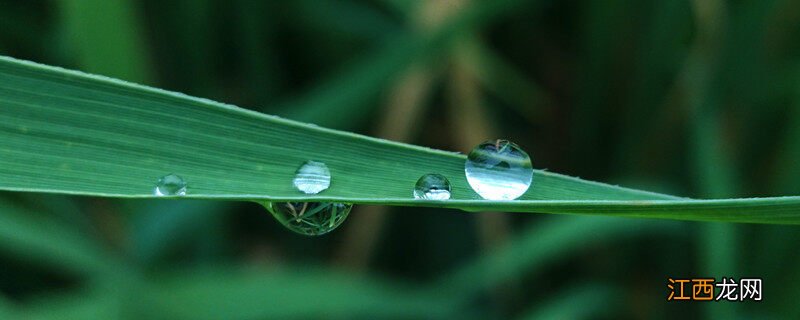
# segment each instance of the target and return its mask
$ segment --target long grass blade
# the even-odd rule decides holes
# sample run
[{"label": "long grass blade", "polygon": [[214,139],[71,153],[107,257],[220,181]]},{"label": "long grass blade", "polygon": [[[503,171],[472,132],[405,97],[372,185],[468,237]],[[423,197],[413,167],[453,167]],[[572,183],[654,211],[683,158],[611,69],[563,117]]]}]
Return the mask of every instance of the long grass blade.
[{"label": "long grass blade", "polygon": [[[322,128],[242,109],[234,106],[103,77],[2,57],[0,63],[0,188],[4,190],[150,199],[158,177],[171,173],[181,175],[190,186],[186,198],[275,201],[336,201],[358,203],[456,208],[471,211],[500,211],[586,214],[716,221],[794,224],[800,223],[800,197],[706,200],[695,200],[602,184],[540,170],[535,171],[533,186],[518,201],[484,201],[468,185],[463,171],[464,155]],[[302,163],[311,159],[327,163],[333,177],[331,188],[318,195],[302,195],[294,189],[291,182],[295,171]],[[451,201],[423,201],[412,199],[412,189],[418,177],[432,171],[449,177],[453,187]]]}]

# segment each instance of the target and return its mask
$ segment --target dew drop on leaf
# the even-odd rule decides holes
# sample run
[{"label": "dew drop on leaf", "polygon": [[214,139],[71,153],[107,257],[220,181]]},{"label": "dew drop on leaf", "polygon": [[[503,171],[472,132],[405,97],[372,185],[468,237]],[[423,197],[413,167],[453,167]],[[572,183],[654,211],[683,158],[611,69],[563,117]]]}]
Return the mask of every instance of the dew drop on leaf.
[{"label": "dew drop on leaf", "polygon": [[417,182],[413,191],[414,199],[439,200],[446,200],[450,198],[451,194],[451,186],[449,180],[441,174],[426,174],[421,176]]},{"label": "dew drop on leaf", "polygon": [[159,178],[154,189],[154,194],[158,196],[185,196],[187,189],[187,184],[184,179],[179,176],[175,174],[169,174]]},{"label": "dew drop on leaf", "polygon": [[527,153],[517,145],[509,141],[498,139],[481,143],[470,152],[465,163],[465,172],[468,183],[475,192],[483,198],[489,200],[513,200],[524,194],[531,185],[533,172],[531,161]]},{"label": "dew drop on leaf", "polygon": [[335,229],[342,224],[349,214],[353,206],[352,204],[329,202],[268,202],[263,204],[268,210],[279,222],[292,231],[300,234],[312,236],[323,235]]},{"label": "dew drop on leaf", "polygon": [[324,163],[316,161],[307,161],[297,169],[293,182],[296,189],[306,194],[317,194],[329,188],[331,181],[331,175],[329,169]]}]

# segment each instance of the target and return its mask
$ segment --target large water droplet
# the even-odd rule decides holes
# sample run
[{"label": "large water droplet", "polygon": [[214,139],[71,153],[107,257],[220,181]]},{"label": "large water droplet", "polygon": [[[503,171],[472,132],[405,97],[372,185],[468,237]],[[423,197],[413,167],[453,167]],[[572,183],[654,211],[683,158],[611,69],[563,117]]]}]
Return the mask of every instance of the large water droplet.
[{"label": "large water droplet", "polygon": [[348,216],[352,208],[352,204],[328,202],[269,202],[264,204],[265,206],[279,222],[289,229],[300,234],[313,236],[325,234],[337,228]]},{"label": "large water droplet", "polygon": [[175,174],[169,174],[159,178],[157,182],[156,186],[154,190],[154,194],[158,196],[182,196],[186,194],[187,187],[187,183],[179,176]]},{"label": "large water droplet", "polygon": [[486,200],[513,200],[524,194],[531,185],[533,172],[530,157],[517,145],[506,140],[495,140],[482,143],[475,147],[469,154],[465,166],[465,172],[467,180],[473,190]]},{"label": "large water droplet", "polygon": [[416,199],[439,200],[446,200],[450,198],[451,188],[449,180],[441,174],[424,174],[417,182],[414,189],[413,194]]},{"label": "large water droplet", "polygon": [[300,191],[306,194],[316,194],[329,188],[331,180],[330,172],[328,168],[324,163],[316,161],[306,161],[296,172],[293,181],[294,186]]}]

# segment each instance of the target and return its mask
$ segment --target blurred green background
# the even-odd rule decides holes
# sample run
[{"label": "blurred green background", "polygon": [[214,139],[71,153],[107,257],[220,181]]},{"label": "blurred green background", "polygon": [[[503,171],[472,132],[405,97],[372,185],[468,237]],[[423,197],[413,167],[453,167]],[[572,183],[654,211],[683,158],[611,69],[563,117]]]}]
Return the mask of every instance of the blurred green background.
[{"label": "blurred green background", "polygon": [[[216,1],[200,0],[139,1],[127,0],[1,1],[0,6],[0,54],[115,77],[330,127],[442,149],[466,152],[483,140],[502,136],[518,143],[531,154],[536,168],[642,189],[700,198],[799,195],[800,182],[800,2],[788,0],[742,1],[698,0],[689,1],[383,0]],[[668,318],[797,319],[800,315],[794,298],[800,295],[800,261],[795,253],[800,231],[796,227],[530,214],[470,213],[440,209],[357,206],[341,228],[326,236],[309,238],[286,231],[258,204],[199,201],[140,201],[3,192],[0,199],[0,319],[273,319],[277,318],[450,319],[664,319]],[[765,282],[762,302],[667,302],[669,279],[704,277],[761,277]]]}]

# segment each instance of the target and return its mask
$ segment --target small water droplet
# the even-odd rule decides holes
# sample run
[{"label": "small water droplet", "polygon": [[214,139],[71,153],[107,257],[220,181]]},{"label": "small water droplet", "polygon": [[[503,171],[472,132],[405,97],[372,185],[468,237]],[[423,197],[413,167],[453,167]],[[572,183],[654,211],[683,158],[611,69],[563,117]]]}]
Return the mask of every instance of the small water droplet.
[{"label": "small water droplet", "polygon": [[331,181],[331,175],[329,169],[324,163],[316,161],[306,161],[296,172],[293,181],[294,186],[300,191],[306,194],[316,194],[329,188]]},{"label": "small water droplet", "polygon": [[450,198],[451,192],[451,186],[449,180],[444,176],[440,174],[425,174],[417,181],[413,193],[415,199],[440,200],[446,200]]},{"label": "small water droplet", "polygon": [[533,172],[530,156],[517,145],[507,140],[495,140],[482,143],[477,146],[469,153],[465,166],[465,172],[467,180],[473,190],[486,200],[513,200],[525,193],[531,185]]},{"label": "small water droplet", "polygon": [[158,179],[156,186],[154,190],[154,194],[158,196],[185,196],[187,188],[187,183],[179,176],[175,174],[168,174]]},{"label": "small water droplet", "polygon": [[305,235],[313,236],[325,234],[337,228],[348,216],[352,208],[352,204],[329,202],[267,202],[264,205],[280,223],[289,229],[297,233]]}]

